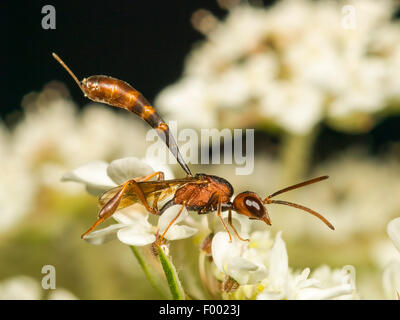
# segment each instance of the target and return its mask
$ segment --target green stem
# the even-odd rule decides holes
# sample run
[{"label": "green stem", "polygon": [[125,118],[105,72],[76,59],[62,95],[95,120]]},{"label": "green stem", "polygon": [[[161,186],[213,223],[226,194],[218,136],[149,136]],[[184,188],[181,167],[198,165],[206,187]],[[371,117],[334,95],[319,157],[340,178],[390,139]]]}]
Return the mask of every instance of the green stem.
[{"label": "green stem", "polygon": [[[131,249],[143,271],[153,287],[165,298],[169,296],[168,291],[166,287],[165,280],[160,272],[156,270],[154,265],[156,261],[158,263],[152,254],[146,255],[143,250],[146,250],[142,247],[138,248],[133,246],[130,246]],[[149,259],[152,258],[155,260],[153,262]]]},{"label": "green stem", "polygon": [[175,300],[185,300],[185,295],[176,270],[172,262],[164,252],[162,248],[158,245],[158,255],[165,275],[172,295],[172,299]]},{"label": "green stem", "polygon": [[281,146],[281,154],[280,156],[283,167],[283,177],[284,183],[289,184],[297,182],[305,177],[309,168],[310,160],[312,153],[312,149],[316,136],[316,130],[314,129],[313,131],[307,134],[303,135],[298,135],[287,133],[284,136],[283,142]]}]

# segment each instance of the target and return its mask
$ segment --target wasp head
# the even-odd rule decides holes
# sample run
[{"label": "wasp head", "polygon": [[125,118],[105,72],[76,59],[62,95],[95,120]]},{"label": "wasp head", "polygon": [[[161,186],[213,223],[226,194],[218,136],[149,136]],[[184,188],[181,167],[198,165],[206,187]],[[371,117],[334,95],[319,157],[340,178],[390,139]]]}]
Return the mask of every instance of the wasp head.
[{"label": "wasp head", "polygon": [[262,220],[269,225],[271,225],[270,219],[267,211],[263,204],[263,200],[254,192],[247,191],[239,194],[234,198],[233,203],[233,209],[238,213],[246,216],[252,219]]}]

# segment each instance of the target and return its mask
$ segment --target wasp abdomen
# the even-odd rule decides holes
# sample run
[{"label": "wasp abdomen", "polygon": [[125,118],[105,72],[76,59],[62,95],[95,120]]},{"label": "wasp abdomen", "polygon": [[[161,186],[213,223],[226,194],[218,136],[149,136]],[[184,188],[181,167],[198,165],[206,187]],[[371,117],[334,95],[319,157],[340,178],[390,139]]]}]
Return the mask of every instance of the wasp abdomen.
[{"label": "wasp abdomen", "polygon": [[88,98],[96,102],[104,103],[130,111],[136,114],[148,123],[152,128],[156,129],[158,134],[165,142],[182,167],[188,175],[191,175],[190,171],[179,152],[177,145],[171,134],[168,126],[159,115],[142,94],[127,83],[121,80],[102,75],[96,75],[84,79],[82,82],[82,89]]}]

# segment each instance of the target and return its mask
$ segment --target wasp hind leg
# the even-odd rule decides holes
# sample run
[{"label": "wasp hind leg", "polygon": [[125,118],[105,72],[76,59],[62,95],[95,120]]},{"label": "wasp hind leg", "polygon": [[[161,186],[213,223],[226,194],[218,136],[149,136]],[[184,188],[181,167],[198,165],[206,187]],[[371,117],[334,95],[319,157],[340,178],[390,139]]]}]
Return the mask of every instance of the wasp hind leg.
[{"label": "wasp hind leg", "polygon": [[128,188],[132,187],[137,194],[142,203],[149,212],[156,214],[158,214],[157,203],[158,198],[155,199],[153,203],[153,209],[149,205],[145,195],[137,182],[142,182],[147,181],[151,179],[156,176],[158,176],[158,180],[164,180],[164,172],[158,171],[150,175],[133,179],[128,181],[124,183],[120,191],[113,196],[101,209],[98,214],[98,218],[94,224],[84,233],[81,236],[82,239],[90,233],[100,224],[113,215],[117,209],[124,194]]},{"label": "wasp hind leg", "polygon": [[160,238],[157,240],[157,244],[159,245],[161,244],[163,239],[167,232],[173,224],[178,218],[181,214],[186,205],[186,202],[184,202],[181,206],[181,207],[178,212],[176,216],[172,219],[167,227],[164,231]]}]

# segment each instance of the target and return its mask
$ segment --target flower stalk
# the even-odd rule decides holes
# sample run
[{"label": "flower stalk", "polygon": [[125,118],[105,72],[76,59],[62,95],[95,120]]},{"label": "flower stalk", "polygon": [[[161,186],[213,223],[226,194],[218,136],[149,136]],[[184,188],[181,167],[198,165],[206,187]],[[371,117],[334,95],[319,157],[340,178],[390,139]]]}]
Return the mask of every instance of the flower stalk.
[{"label": "flower stalk", "polygon": [[163,274],[158,270],[154,266],[156,260],[153,256],[154,261],[151,261],[150,255],[146,255],[144,252],[144,247],[140,247],[130,246],[130,247],[138,262],[152,286],[165,298],[169,297],[168,289],[165,282],[165,278]]},{"label": "flower stalk", "polygon": [[173,301],[174,300],[185,300],[185,293],[182,286],[177,273],[176,269],[171,260],[164,252],[161,246],[158,246],[158,255],[165,275],[169,286]]}]

